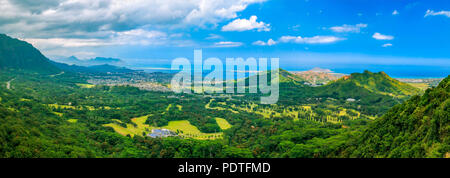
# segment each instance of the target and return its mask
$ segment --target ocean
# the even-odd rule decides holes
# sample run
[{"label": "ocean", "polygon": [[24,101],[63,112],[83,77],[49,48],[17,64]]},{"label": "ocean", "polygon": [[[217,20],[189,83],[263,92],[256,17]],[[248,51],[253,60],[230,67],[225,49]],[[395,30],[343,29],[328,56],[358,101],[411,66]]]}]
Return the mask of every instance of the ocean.
[{"label": "ocean", "polygon": [[[314,66],[309,65],[307,66],[295,67],[291,67],[287,65],[280,64],[280,68],[284,69],[288,71],[305,71],[317,67],[325,69],[329,69],[334,72],[337,73],[349,74],[354,73],[361,73],[365,70],[368,70],[372,72],[378,72],[383,71],[393,78],[444,78],[450,75],[450,66],[433,66],[401,65],[367,65],[333,66],[322,65]],[[174,73],[179,71],[174,71],[170,70],[170,64],[144,64],[140,63],[139,65],[128,65],[126,66],[133,69],[142,70],[148,72],[155,72]]]}]

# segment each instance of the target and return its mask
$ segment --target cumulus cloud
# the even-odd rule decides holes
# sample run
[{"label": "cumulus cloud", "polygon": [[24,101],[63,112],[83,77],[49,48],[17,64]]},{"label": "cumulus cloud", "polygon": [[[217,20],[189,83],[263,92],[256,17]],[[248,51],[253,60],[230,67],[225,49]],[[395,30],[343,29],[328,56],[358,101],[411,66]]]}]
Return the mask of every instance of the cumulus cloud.
[{"label": "cumulus cloud", "polygon": [[276,44],[276,42],[272,39],[270,39],[266,42],[259,40],[254,42],[253,45],[264,46],[271,46]]},{"label": "cumulus cloud", "polygon": [[54,48],[59,46],[64,47],[82,47],[116,45],[155,45],[165,43],[166,39],[170,38],[166,33],[158,31],[149,31],[141,29],[135,29],[127,31],[119,32],[110,32],[111,37],[107,39],[85,38],[24,38],[24,40],[42,49]]},{"label": "cumulus cloud", "polygon": [[384,35],[377,32],[375,33],[374,33],[372,37],[377,40],[393,40],[394,38],[394,36],[388,35]]},{"label": "cumulus cloud", "polygon": [[[44,53],[51,51],[56,54],[68,50],[62,47],[76,48],[112,45],[157,45],[171,44],[175,46],[193,44],[189,39],[178,39],[183,36],[174,32],[178,29],[193,28],[216,28],[218,23],[237,18],[237,13],[244,11],[251,4],[261,3],[267,0],[88,0],[45,0],[41,1],[29,0],[0,0],[0,32],[24,39],[38,46],[45,46]],[[61,52],[56,52],[59,45]]]},{"label": "cumulus cloud", "polygon": [[218,42],[214,43],[214,47],[238,47],[243,45],[243,43],[239,42],[225,41],[221,41],[223,42]]},{"label": "cumulus cloud", "polygon": [[[24,27],[33,26],[36,28],[29,30],[15,29],[15,33],[20,32],[27,36],[40,36],[44,35],[53,37],[62,33],[70,31],[89,32],[104,30],[123,31],[147,27],[158,27],[173,28],[191,26],[205,27],[210,26],[215,26],[219,22],[237,17],[237,13],[246,9],[248,5],[265,1],[266,0],[126,0],[92,0],[88,1],[84,0],[48,0],[40,2],[29,0],[0,0],[0,30],[2,30],[10,24],[17,24]],[[35,34],[40,31],[45,33]]]},{"label": "cumulus cloud", "polygon": [[164,45],[169,46],[192,46],[196,43],[189,40],[181,39],[182,35],[174,34],[169,35],[163,32],[157,31],[149,31],[141,29],[137,29],[121,32],[110,32],[110,37],[105,39],[91,38],[22,38],[20,39],[30,43],[42,51],[46,55],[51,57],[58,56],[70,56],[74,55],[79,56],[95,57],[90,55],[86,55],[95,53],[91,51],[93,47],[95,47],[125,45],[156,46]]},{"label": "cumulus cloud", "polygon": [[257,16],[252,16],[248,19],[237,19],[222,27],[222,31],[246,31],[256,29],[259,31],[270,31],[270,24],[267,24],[261,21],[259,22],[255,21],[257,20]]},{"label": "cumulus cloud", "polygon": [[365,24],[360,23],[360,24],[353,25],[349,25],[345,24],[341,26],[337,26],[331,27],[330,28],[332,31],[341,33],[346,32],[359,33],[361,29],[361,28],[365,28],[369,25]]},{"label": "cumulus cloud", "polygon": [[392,13],[392,15],[398,15],[400,13],[396,10],[395,9]]},{"label": "cumulus cloud", "polygon": [[442,15],[450,18],[450,11],[440,11],[436,12],[432,10],[427,10],[425,16],[425,17],[432,16]]},{"label": "cumulus cloud", "polygon": [[346,40],[347,39],[333,36],[316,36],[310,37],[292,36],[282,36],[276,41],[272,40],[274,39],[269,39],[267,42],[259,40],[252,43],[253,45],[264,46],[272,46],[281,43],[288,43],[307,44],[329,44],[344,40]]},{"label": "cumulus cloud", "polygon": [[394,46],[390,43],[385,43],[387,44],[383,44],[382,47],[389,47]]},{"label": "cumulus cloud", "polygon": [[340,41],[345,40],[345,38],[343,38],[332,36],[316,36],[310,37],[292,36],[282,36],[279,40],[279,42],[285,43],[289,43],[308,44],[325,44],[332,43]]}]

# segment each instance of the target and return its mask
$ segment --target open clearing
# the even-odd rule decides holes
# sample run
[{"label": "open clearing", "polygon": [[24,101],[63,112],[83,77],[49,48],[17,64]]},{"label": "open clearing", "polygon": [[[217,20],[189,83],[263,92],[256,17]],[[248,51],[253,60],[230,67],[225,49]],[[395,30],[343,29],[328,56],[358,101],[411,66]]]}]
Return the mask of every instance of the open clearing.
[{"label": "open clearing", "polygon": [[222,118],[215,118],[216,121],[219,126],[222,130],[224,130],[228,129],[232,127],[232,125],[228,123],[229,122]]},{"label": "open clearing", "polygon": [[115,131],[124,136],[129,135],[133,137],[136,135],[145,135],[151,133],[152,129],[167,129],[172,131],[176,133],[182,137],[188,138],[201,139],[201,140],[222,138],[223,134],[222,132],[216,133],[202,133],[197,127],[193,126],[190,122],[186,120],[174,121],[170,121],[167,126],[159,127],[155,127],[145,124],[146,120],[152,115],[146,115],[148,116],[143,116],[131,119],[135,125],[131,124],[126,124],[126,127],[123,127],[117,123],[104,124],[103,126],[112,127]]},{"label": "open clearing", "polygon": [[68,119],[67,121],[71,123],[77,123],[78,120],[76,119]]},{"label": "open clearing", "polygon": [[430,85],[427,83],[406,83],[414,87],[418,88],[422,90],[426,90],[426,89],[430,88]]},{"label": "open clearing", "polygon": [[221,110],[219,111],[226,110],[227,110],[233,113],[238,114],[239,114],[239,112],[231,109],[230,108],[216,107],[212,107],[210,106],[211,104],[214,100],[215,99],[211,99],[205,106],[206,109]]},{"label": "open clearing", "polygon": [[[57,109],[66,109],[79,110],[83,110],[83,108],[90,110],[90,111],[103,109],[108,110],[113,109],[115,108],[112,108],[108,106],[98,107],[96,108],[92,106],[74,106],[68,105],[52,104],[47,104],[47,106]],[[116,109],[120,109],[118,108],[117,108]]]},{"label": "open clearing", "polygon": [[92,84],[91,84],[75,84],[78,86],[82,88],[92,88],[96,86]]}]

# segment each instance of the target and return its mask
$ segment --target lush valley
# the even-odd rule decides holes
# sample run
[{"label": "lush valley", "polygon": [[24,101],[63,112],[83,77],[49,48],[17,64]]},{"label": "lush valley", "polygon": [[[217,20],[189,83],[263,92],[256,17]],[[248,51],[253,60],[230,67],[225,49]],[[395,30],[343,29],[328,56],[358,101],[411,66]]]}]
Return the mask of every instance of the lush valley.
[{"label": "lush valley", "polygon": [[[449,150],[448,120],[449,108],[449,78],[445,79],[436,88],[428,89],[425,93],[414,87],[394,79],[382,72],[378,73],[366,72],[353,74],[317,87],[306,85],[303,77],[280,69],[280,98],[278,104],[264,105],[257,102],[261,94],[176,94],[170,91],[167,84],[172,74],[148,73],[108,65],[84,67],[51,62],[29,44],[2,35],[0,45],[0,157],[141,157],[150,158],[193,157],[244,157],[267,158],[288,157],[292,158],[333,157],[445,157]],[[169,130],[169,137],[154,136],[155,131]]]}]

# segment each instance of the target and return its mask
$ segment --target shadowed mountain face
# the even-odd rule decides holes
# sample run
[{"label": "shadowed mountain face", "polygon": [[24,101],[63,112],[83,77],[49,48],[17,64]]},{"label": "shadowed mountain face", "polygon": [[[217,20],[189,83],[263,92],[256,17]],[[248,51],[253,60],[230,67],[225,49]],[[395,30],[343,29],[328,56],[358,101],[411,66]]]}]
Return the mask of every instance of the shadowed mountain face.
[{"label": "shadowed mountain face", "polygon": [[30,44],[21,40],[15,39],[3,34],[0,34],[0,68],[5,69],[10,69],[23,70],[42,73],[57,73],[61,71],[61,70],[51,64],[49,60],[44,56],[40,52],[40,51],[35,48]]},{"label": "shadowed mountain face", "polygon": [[345,156],[360,157],[450,157],[450,139],[449,135],[450,127],[449,123],[450,113],[450,75],[440,83],[436,88],[428,89],[423,96],[415,96],[403,103],[392,108],[382,117],[374,122],[362,135],[359,140],[344,152]]}]

